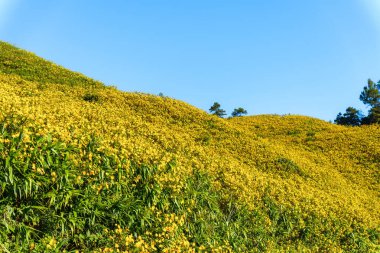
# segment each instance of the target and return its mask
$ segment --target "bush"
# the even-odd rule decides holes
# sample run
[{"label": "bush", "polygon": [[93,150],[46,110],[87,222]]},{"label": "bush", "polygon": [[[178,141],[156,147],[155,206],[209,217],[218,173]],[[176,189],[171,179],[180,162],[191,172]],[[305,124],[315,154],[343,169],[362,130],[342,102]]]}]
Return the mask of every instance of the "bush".
[{"label": "bush", "polygon": [[84,100],[90,102],[98,102],[100,98],[99,95],[91,93],[86,93],[83,97]]}]

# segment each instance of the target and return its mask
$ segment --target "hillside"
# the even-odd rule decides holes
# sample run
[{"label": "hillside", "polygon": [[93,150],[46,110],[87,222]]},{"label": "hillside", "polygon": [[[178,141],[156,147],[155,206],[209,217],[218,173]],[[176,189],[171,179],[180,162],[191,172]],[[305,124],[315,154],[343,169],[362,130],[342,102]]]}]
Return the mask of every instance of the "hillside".
[{"label": "hillside", "polygon": [[380,129],[378,125],[358,127],[342,127],[305,116],[283,116],[267,115],[221,119],[176,99],[145,94],[123,92],[95,81],[78,73],[74,73],[0,41],[0,144],[0,213],[0,252],[27,252],[31,250],[38,252],[78,251],[89,252],[252,252],[380,252]]}]

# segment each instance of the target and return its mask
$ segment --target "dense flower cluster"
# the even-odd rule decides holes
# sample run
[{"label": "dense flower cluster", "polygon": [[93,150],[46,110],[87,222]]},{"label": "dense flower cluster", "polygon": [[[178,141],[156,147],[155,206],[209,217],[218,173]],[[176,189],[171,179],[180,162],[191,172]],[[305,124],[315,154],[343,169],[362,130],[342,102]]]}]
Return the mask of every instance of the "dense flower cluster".
[{"label": "dense flower cluster", "polygon": [[[268,242],[262,245],[254,239],[262,232],[256,231],[245,237],[256,247],[268,250],[321,250],[318,245],[307,245],[297,241],[303,232],[307,241],[307,223],[313,220],[323,220],[312,234],[322,242],[326,251],[338,251],[342,249],[340,244],[351,225],[375,231],[374,248],[379,241],[380,211],[379,184],[380,150],[380,126],[350,127],[336,126],[323,121],[301,116],[280,116],[268,115],[252,117],[241,117],[225,120],[210,115],[185,103],[169,98],[137,93],[122,92],[113,87],[107,87],[75,73],[64,71],[62,79],[58,77],[64,70],[56,66],[49,68],[47,62],[30,60],[34,66],[24,59],[35,59],[14,49],[7,57],[16,55],[17,60],[0,58],[0,118],[4,121],[3,128],[10,124],[6,119],[13,116],[22,121],[22,130],[13,132],[13,136],[2,135],[0,146],[4,147],[20,138],[19,154],[15,160],[28,161],[28,174],[36,178],[50,178],[50,183],[56,186],[68,179],[73,190],[82,187],[95,196],[112,196],[116,191],[139,192],[148,199],[139,199],[149,206],[137,205],[143,211],[135,217],[148,217],[140,226],[150,225],[138,233],[125,223],[113,224],[111,229],[104,229],[102,237],[108,238],[104,246],[95,247],[95,252],[204,252],[219,252],[238,251],[240,246],[232,245],[232,234],[221,240],[191,236],[193,232],[207,233],[217,228],[223,231],[220,224],[212,228],[197,220],[200,216],[207,220],[225,219],[226,230],[237,210],[246,210],[249,223],[263,225],[263,231],[274,236],[274,230],[282,226],[279,217],[291,217],[297,230],[292,229],[292,223],[281,230],[291,242],[278,244],[269,237]],[[62,150],[67,166],[76,170],[70,179],[65,178],[64,171],[52,169],[55,162],[62,165],[59,155],[51,161],[38,160],[33,154],[40,152],[39,139],[58,144],[44,155],[53,157],[54,150]],[[40,240],[44,247],[30,243],[30,250],[38,246],[40,251],[63,247],[54,235],[47,235]],[[211,185],[203,188],[215,195],[205,196],[206,190],[197,192],[193,171],[207,174]],[[204,200],[212,201],[218,198],[219,202],[215,204],[215,217],[210,217],[198,210],[208,210]],[[152,179],[143,171],[137,172],[130,168],[152,166],[157,170]],[[329,221],[337,231],[331,241],[325,240],[324,233],[328,234]],[[261,220],[254,215],[255,210],[268,210]],[[334,223],[336,219],[343,221],[342,230]],[[2,43],[0,49],[7,49],[8,45]],[[27,189],[20,196],[29,194]],[[198,224],[202,231],[197,228],[194,224]]]}]

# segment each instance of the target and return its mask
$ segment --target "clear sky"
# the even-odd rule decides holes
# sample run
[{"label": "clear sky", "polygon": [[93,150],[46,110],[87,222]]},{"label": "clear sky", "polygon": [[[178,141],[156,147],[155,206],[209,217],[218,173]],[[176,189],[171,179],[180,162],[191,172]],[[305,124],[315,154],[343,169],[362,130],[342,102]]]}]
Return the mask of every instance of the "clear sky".
[{"label": "clear sky", "polygon": [[251,114],[301,114],[332,121],[338,112],[351,105],[365,110],[358,98],[368,78],[378,81],[380,76],[380,0],[108,0],[0,0],[0,39],[33,52],[38,55],[125,91],[136,91],[155,94],[159,93],[185,101],[206,111],[217,100],[229,114],[236,107],[243,107]]}]

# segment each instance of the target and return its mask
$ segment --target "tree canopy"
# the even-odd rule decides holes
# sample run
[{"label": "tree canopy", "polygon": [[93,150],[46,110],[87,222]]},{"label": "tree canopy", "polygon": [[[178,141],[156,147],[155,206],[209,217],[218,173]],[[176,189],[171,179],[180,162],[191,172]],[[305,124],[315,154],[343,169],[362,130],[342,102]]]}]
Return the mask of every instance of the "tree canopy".
[{"label": "tree canopy", "polygon": [[340,113],[339,112],[334,122],[337,124],[342,125],[346,125],[357,126],[361,125],[362,116],[359,110],[356,109],[352,107],[348,107],[346,110],[346,112],[344,114]]},{"label": "tree canopy", "polygon": [[245,115],[247,115],[247,112],[244,108],[240,107],[239,108],[235,108],[233,112],[231,114],[232,117],[237,117]]},{"label": "tree canopy", "polygon": [[368,81],[367,86],[363,88],[363,90],[360,95],[360,100],[366,105],[370,107],[369,111],[368,116],[364,117],[362,122],[363,124],[367,124],[380,123],[380,82],[379,80],[376,84],[370,79],[368,79]]},{"label": "tree canopy", "polygon": [[378,107],[380,104],[380,90],[379,92],[380,86],[380,80],[378,83],[374,83],[371,79],[368,79],[367,87],[366,85],[363,89],[363,90],[360,95],[360,100],[366,105],[373,107]]},{"label": "tree canopy", "polygon": [[359,97],[359,98],[365,105],[369,107],[368,116],[363,116],[360,111],[352,107],[348,107],[343,115],[340,111],[334,121],[336,124],[345,125],[358,126],[364,124],[369,124],[380,123],[380,80],[376,83],[369,78],[367,84],[363,89]]},{"label": "tree canopy", "polygon": [[214,103],[210,108],[209,110],[211,114],[215,115],[222,118],[223,117],[226,115],[226,111],[222,109],[221,110],[221,106],[218,102],[214,102]]}]

